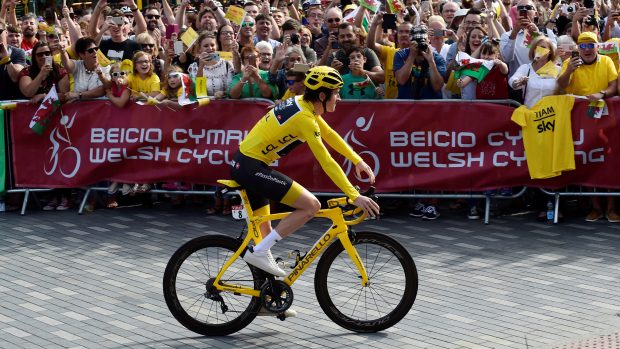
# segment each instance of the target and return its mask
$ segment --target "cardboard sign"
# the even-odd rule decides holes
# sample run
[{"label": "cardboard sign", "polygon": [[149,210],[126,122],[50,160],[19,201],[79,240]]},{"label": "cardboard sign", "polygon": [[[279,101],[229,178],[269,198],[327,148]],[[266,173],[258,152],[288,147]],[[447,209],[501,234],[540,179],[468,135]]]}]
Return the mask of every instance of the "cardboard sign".
[{"label": "cardboard sign", "polygon": [[196,97],[198,98],[202,98],[207,97],[207,78],[205,77],[196,77],[195,83],[196,91]]},{"label": "cardboard sign", "polygon": [[241,25],[246,14],[245,10],[242,8],[237,6],[231,5],[228,9],[225,15],[225,18],[238,25]]},{"label": "cardboard sign", "polygon": [[188,27],[186,31],[181,35],[181,39],[184,44],[188,47],[188,50],[194,44],[197,39],[199,35],[193,28],[189,27]]}]

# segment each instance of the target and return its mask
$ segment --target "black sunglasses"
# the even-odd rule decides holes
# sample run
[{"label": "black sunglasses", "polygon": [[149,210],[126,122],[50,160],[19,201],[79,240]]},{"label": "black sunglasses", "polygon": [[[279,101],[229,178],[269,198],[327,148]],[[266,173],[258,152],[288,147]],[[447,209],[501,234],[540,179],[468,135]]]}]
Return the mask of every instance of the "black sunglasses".
[{"label": "black sunglasses", "polygon": [[534,7],[531,5],[521,5],[516,7],[518,11],[527,10],[527,11],[534,10]]},{"label": "black sunglasses", "polygon": [[160,16],[158,15],[147,15],[147,17],[146,15],[147,19],[156,19],[156,20],[160,19]]},{"label": "black sunglasses", "polygon": [[94,53],[95,52],[100,48],[97,47],[92,47],[87,49],[84,51],[90,54]]},{"label": "black sunglasses", "polygon": [[154,48],[155,46],[155,44],[142,44],[140,45],[144,48]]},{"label": "black sunglasses", "polygon": [[42,52],[37,52],[36,55],[38,57],[49,56],[53,55],[51,53],[51,51],[46,51]]}]

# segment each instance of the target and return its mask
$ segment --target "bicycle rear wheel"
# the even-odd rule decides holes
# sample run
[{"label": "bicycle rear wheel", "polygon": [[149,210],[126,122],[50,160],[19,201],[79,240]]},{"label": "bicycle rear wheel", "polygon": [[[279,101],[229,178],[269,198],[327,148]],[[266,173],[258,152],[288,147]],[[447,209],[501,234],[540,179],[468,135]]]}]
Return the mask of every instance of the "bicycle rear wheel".
[{"label": "bicycle rear wheel", "polygon": [[317,266],[315,277],[315,290],[318,302],[325,313],[332,321],[347,329],[358,332],[377,332],[388,328],[399,322],[410,310],[417,294],[418,278],[416,267],[412,258],[405,248],[393,239],[381,234],[369,232],[356,233],[352,242],[365,266],[369,279],[369,284],[366,288],[361,285],[361,275],[339,241],[334,242],[325,252]]},{"label": "bicycle rear wheel", "polygon": [[[170,259],[166,268],[163,279],[163,293],[169,309],[175,318],[184,326],[191,331],[208,336],[219,336],[226,335],[239,331],[249,324],[255,318],[260,307],[260,302],[259,298],[246,295],[237,295],[230,292],[218,291],[212,286],[213,281],[224,264],[237,250],[240,245],[240,241],[226,236],[202,236],[189,241],[178,249]],[[221,278],[222,283],[234,284],[259,289],[260,278],[257,270],[238,257]]]}]

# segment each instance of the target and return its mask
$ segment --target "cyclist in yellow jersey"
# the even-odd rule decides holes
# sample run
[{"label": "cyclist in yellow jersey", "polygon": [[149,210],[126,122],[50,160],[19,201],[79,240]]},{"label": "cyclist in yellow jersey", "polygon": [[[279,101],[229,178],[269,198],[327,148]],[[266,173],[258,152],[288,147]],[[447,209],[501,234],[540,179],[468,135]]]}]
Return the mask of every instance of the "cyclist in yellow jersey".
[{"label": "cyclist in yellow jersey", "polygon": [[269,167],[268,164],[285,155],[301,143],[306,142],[323,169],[333,182],[359,207],[371,216],[376,216],[379,212],[379,205],[369,198],[359,194],[350,182],[337,162],[332,158],[322,140],[354,164],[359,177],[363,171],[373,184],[375,179],[372,170],[320,116],[326,112],[333,112],[340,98],[339,91],[343,84],[342,76],[334,69],[326,66],[319,66],[310,69],[307,73],[304,82],[306,89],[304,95],[290,98],[282,102],[261,118],[242,142],[240,148],[231,164],[231,177],[246,188],[252,208],[257,216],[269,214],[269,200],[280,202],[295,208],[292,213],[280,221],[275,229],[271,229],[269,221],[260,227],[263,239],[260,243],[246,251],[244,258],[246,262],[276,276],[287,275],[277,264],[271,255],[270,248],[278,241],[291,234],[313,217],[320,208],[320,201],[305,188],[285,175]]}]

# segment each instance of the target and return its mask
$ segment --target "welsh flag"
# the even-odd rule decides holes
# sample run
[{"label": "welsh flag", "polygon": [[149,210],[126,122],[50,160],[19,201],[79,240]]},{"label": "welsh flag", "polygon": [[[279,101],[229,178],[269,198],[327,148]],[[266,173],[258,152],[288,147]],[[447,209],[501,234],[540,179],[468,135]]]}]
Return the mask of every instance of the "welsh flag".
[{"label": "welsh flag", "polygon": [[387,0],[387,4],[390,10],[390,13],[396,14],[399,13],[405,9],[405,7],[403,3],[399,0]]},{"label": "welsh flag", "polygon": [[456,60],[458,64],[458,68],[455,70],[454,75],[455,79],[458,79],[463,76],[469,76],[475,79],[479,82],[482,81],[493,67],[495,62],[488,60],[476,59],[472,57],[466,53],[462,52],[458,52],[457,55]]},{"label": "welsh flag", "polygon": [[57,93],[55,85],[53,86],[46,96],[44,98],[41,104],[33,116],[30,122],[29,126],[33,131],[39,135],[43,134],[60,105],[60,101]]},{"label": "welsh flag", "polygon": [[[345,16],[343,19],[345,21],[352,24],[355,22],[355,17],[357,16],[359,9],[360,11],[360,6]],[[369,26],[369,22],[367,17],[366,14],[362,20],[362,26],[365,31],[368,32]]]},{"label": "welsh flag", "polygon": [[182,93],[178,99],[178,103],[183,106],[191,104],[197,102],[195,84],[193,80],[186,74],[181,74],[182,76],[181,80],[182,84]]}]

